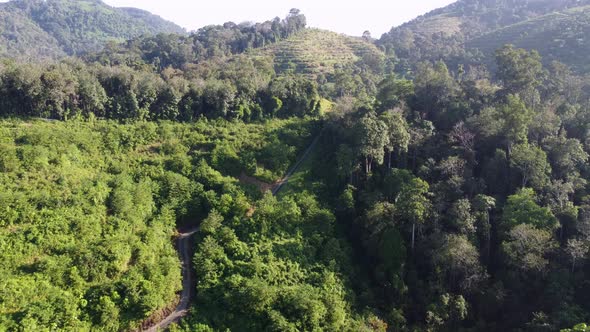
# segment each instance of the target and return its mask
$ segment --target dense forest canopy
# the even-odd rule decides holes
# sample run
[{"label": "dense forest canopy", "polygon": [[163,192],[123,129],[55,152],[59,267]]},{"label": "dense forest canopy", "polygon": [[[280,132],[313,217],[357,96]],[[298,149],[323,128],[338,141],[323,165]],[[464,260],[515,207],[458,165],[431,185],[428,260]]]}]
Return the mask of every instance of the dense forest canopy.
[{"label": "dense forest canopy", "polygon": [[[587,26],[585,1],[499,1],[463,0],[398,27],[378,40],[350,37],[307,27],[306,17],[298,10],[262,23],[231,23],[204,27],[191,33],[148,33],[106,43],[95,35],[81,35],[100,47],[87,49],[86,41],[59,33],[64,26],[47,24],[55,17],[74,13],[103,6],[100,1],[54,1],[15,1],[0,6],[0,18],[19,19],[18,24],[29,28],[26,36],[68,47],[54,61],[0,58],[0,311],[0,331],[125,331],[141,329],[159,321],[175,308],[182,285],[181,263],[172,241],[184,229],[198,229],[190,245],[195,254],[187,265],[195,279],[189,313],[170,327],[170,331],[587,331],[590,318],[590,168],[590,77],[584,74],[588,64],[581,54],[585,40],[566,50]],[[538,40],[570,31],[558,53]],[[116,10],[158,27],[161,22],[140,10]],[[84,56],[62,57],[65,53],[78,54],[83,44]],[[123,24],[113,15],[111,27]],[[52,52],[42,44],[38,52]],[[35,22],[24,20],[35,12]],[[0,40],[0,47],[15,46]]]}]

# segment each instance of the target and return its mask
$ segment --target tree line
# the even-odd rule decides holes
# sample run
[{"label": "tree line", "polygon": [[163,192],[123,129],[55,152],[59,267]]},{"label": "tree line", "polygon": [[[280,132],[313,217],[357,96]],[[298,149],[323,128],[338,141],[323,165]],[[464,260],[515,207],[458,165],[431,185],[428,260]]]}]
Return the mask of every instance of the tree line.
[{"label": "tree line", "polygon": [[[61,120],[92,117],[119,120],[163,120],[192,121],[202,117],[214,119],[219,118],[252,121],[268,118],[313,115],[321,112],[320,99],[316,83],[298,75],[276,76],[271,64],[242,58],[226,65],[208,79],[188,79],[174,70],[165,70],[161,75],[147,71],[137,71],[125,66],[115,66],[87,65],[82,62],[73,60],[57,64],[24,64],[7,61],[0,67],[1,116],[38,117]],[[252,75],[244,75],[249,71]]]}]

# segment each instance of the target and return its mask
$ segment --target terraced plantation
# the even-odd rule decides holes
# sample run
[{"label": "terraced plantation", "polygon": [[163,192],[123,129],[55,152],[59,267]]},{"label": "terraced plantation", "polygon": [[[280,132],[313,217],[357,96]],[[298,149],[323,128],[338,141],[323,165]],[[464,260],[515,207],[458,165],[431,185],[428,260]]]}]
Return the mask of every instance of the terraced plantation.
[{"label": "terraced plantation", "polygon": [[321,74],[326,75],[331,75],[338,69],[354,63],[366,57],[379,59],[384,57],[383,53],[372,43],[361,38],[352,37],[328,31],[316,29],[307,29],[285,40],[261,49],[254,49],[249,53],[254,56],[271,56],[274,60],[276,71],[284,73],[290,71],[301,73],[314,78]]}]

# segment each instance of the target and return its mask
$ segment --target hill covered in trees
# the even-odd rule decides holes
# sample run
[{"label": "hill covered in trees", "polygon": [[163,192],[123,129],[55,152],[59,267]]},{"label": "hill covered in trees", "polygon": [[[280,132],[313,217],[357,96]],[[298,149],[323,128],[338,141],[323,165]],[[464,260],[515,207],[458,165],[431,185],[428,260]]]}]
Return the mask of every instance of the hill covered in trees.
[{"label": "hill covered in trees", "polygon": [[183,34],[184,30],[178,26],[159,17],[142,10],[130,8],[113,8],[98,0],[14,0],[0,4],[0,56],[21,57],[37,59],[42,58],[57,58],[66,55],[73,55],[102,49],[107,42],[120,42],[144,35],[154,35],[160,33],[176,33]]},{"label": "hill covered in trees", "polygon": [[389,33],[383,35],[378,43],[390,52],[394,52],[401,59],[400,68],[413,68],[417,62],[425,60],[434,61],[443,59],[454,69],[459,64],[471,63],[476,64],[485,61],[488,65],[493,64],[493,52],[505,44],[512,44],[532,50],[538,50],[548,63],[553,60],[558,60],[571,66],[577,71],[586,72],[588,69],[579,57],[587,51],[586,34],[590,28],[588,6],[590,2],[583,0],[547,0],[531,1],[509,0],[461,0],[446,7],[435,10],[398,27],[394,27]]},{"label": "hill covered in trees", "polygon": [[561,61],[571,66],[574,70],[584,73],[590,72],[590,68],[586,55],[590,50],[590,42],[587,38],[590,34],[590,5],[573,8],[540,16],[497,30],[467,42],[467,47],[471,49],[477,49],[489,57],[494,52],[497,45],[512,44],[519,47],[537,51],[542,55],[546,63],[553,61]]}]

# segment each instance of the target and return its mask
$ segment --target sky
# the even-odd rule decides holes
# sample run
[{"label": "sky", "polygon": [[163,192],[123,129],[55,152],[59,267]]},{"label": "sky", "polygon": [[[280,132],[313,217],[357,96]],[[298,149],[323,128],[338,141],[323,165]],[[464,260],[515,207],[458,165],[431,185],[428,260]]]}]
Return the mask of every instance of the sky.
[{"label": "sky", "polygon": [[431,10],[445,6],[456,0],[362,0],[358,1],[346,0],[207,0],[203,1],[193,0],[102,0],[108,4],[117,7],[134,7],[147,10],[179,25],[190,31],[211,24],[220,24],[230,21],[237,23],[248,21],[257,22],[265,21],[278,16],[284,18],[291,8],[299,8],[307,18],[308,26],[326,29],[354,36],[360,36],[366,30],[370,31],[373,37],[378,38],[393,27],[408,21]]}]

